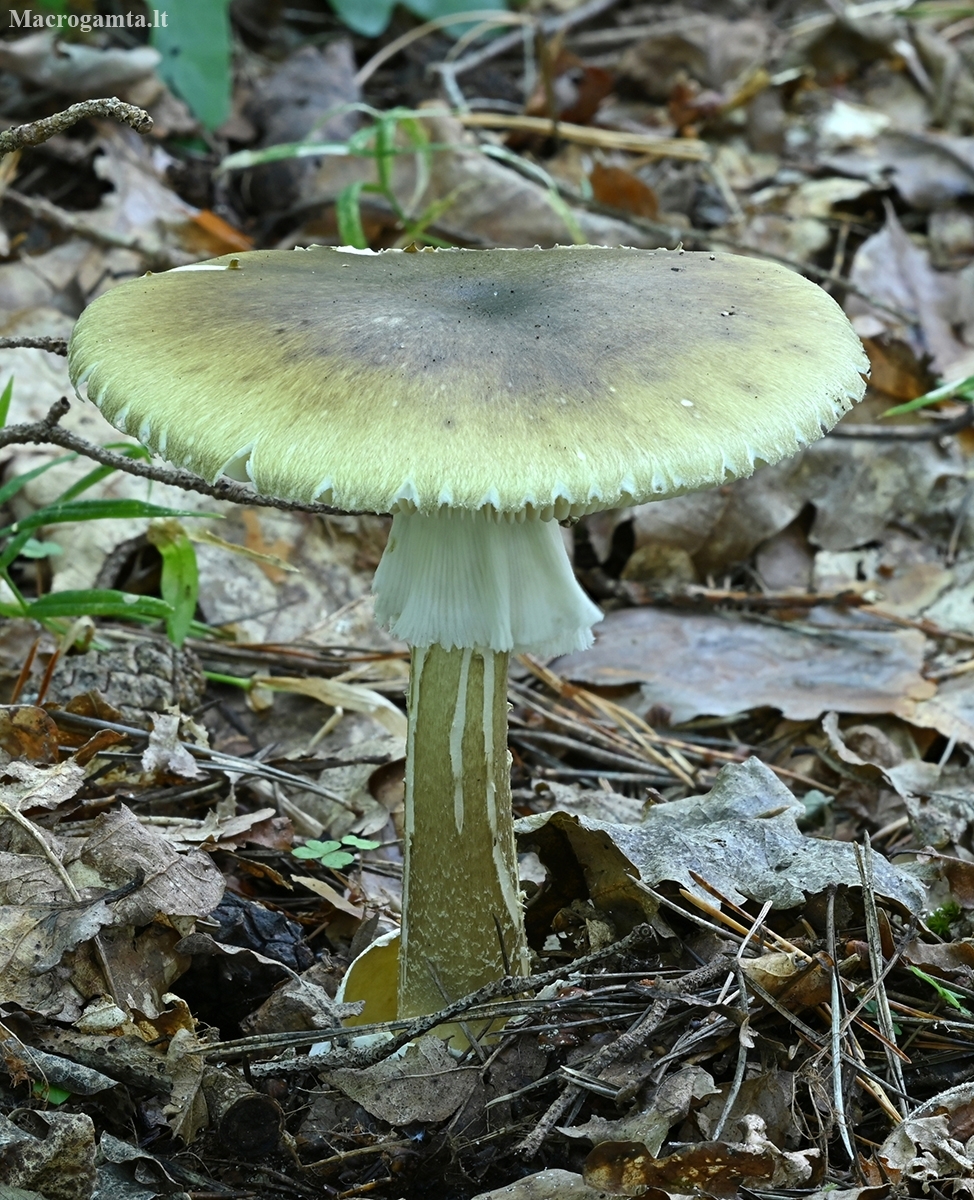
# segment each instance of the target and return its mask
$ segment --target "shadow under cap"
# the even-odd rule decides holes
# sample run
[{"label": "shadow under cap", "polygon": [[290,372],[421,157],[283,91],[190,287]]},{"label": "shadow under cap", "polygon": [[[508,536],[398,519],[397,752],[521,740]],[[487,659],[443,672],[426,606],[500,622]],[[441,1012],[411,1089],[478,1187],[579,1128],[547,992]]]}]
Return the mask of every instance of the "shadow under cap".
[{"label": "shadow under cap", "polygon": [[585,247],[527,250],[349,253],[325,246],[305,251],[252,251],[124,283],[84,311],[71,342],[70,375],[107,416],[169,458],[213,480],[231,463],[265,493],[373,511],[450,506],[562,517],[708,486],[791,454],[832,425],[864,391],[865,354],[840,308],[823,290],[779,265],[732,255]]}]

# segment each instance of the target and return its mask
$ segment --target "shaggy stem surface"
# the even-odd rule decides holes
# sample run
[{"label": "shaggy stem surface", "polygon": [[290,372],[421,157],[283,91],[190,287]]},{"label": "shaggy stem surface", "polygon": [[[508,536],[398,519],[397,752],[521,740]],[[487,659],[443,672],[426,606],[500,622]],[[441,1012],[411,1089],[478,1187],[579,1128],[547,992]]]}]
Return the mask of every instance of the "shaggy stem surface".
[{"label": "shaggy stem surface", "polygon": [[447,649],[437,645],[414,648],[410,681],[406,784],[404,914],[400,952],[399,1017],[428,1014],[506,974],[527,974],[528,961],[517,880],[510,787],[510,757],[507,747],[507,654],[477,649]]}]

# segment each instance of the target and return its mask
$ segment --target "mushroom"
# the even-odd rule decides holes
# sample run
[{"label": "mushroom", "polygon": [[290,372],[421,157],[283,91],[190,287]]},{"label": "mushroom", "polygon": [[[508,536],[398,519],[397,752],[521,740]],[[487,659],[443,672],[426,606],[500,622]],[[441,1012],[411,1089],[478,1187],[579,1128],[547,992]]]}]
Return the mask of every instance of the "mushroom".
[{"label": "mushroom", "polygon": [[554,654],[587,647],[600,614],[574,580],[559,521],[720,484],[795,452],[830,428],[863,392],[867,360],[842,310],[823,290],[778,265],[734,255],[583,247],[526,250],[379,252],[313,247],[229,256],[124,283],[95,301],[81,316],[70,344],[70,376],[111,422],[159,455],[212,481],[223,473],[279,497],[394,515],[374,584],[377,617],[413,648],[408,700],[404,885],[398,997],[399,1016],[428,1013],[506,973],[528,971],[514,847],[507,744],[507,668],[510,653]]}]

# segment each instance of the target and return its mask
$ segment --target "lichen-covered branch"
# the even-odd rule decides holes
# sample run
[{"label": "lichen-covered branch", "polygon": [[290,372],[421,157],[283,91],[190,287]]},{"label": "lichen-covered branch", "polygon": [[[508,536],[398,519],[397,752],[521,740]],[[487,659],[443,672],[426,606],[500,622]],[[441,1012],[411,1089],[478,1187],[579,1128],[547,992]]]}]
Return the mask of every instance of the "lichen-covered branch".
[{"label": "lichen-covered branch", "polygon": [[54,337],[43,336],[35,337],[25,336],[23,337],[8,337],[0,338],[0,349],[31,348],[44,350],[63,357],[67,356],[68,348],[67,339]]},{"label": "lichen-covered branch", "polygon": [[152,117],[143,109],[114,97],[85,100],[71,105],[66,109],[36,121],[16,126],[0,133],[0,154],[5,154],[25,147],[36,146],[65,131],[81,120],[93,117],[109,117],[128,125],[141,134],[147,134],[153,126]]}]

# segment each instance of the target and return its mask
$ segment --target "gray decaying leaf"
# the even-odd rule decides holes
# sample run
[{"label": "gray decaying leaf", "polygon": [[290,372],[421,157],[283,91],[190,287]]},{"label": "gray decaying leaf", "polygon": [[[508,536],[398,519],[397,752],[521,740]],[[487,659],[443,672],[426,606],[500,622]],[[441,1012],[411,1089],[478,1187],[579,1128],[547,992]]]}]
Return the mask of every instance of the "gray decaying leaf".
[{"label": "gray decaying leaf", "polygon": [[640,683],[647,708],[655,703],[670,710],[674,724],[702,715],[727,715],[760,706],[776,707],[787,717],[798,721],[816,717],[831,707],[844,712],[876,713],[887,712],[911,718],[917,701],[932,697],[937,687],[920,675],[926,641],[918,631],[869,627],[862,619],[841,621],[827,609],[812,609],[805,624],[774,625],[714,615],[690,615],[646,607],[611,612],[595,630],[594,648],[556,660],[552,669],[575,682],[613,686]]},{"label": "gray decaying leaf", "polygon": [[103,1073],[60,1056],[52,1054],[27,1046],[14,1037],[0,1039],[0,1051],[9,1072],[13,1063],[32,1079],[46,1084],[59,1086],[76,1095],[92,1095],[115,1086],[116,1081]]},{"label": "gray decaying leaf", "polygon": [[672,1126],[686,1118],[694,1101],[713,1095],[718,1092],[711,1075],[699,1066],[688,1066],[663,1079],[646,1107],[639,1107],[619,1119],[611,1120],[601,1116],[592,1116],[582,1125],[560,1128],[561,1132],[572,1138],[586,1138],[596,1144],[608,1141],[641,1142],[653,1155],[657,1155]]},{"label": "gray decaying leaf", "polygon": [[90,1200],[95,1182],[95,1146],[93,1121],[87,1114],[60,1112],[27,1112],[21,1109],[21,1126],[0,1115],[0,1166],[4,1183],[20,1188],[39,1191],[46,1200]]},{"label": "gray decaying leaf", "polygon": [[178,854],[161,833],[150,827],[140,824],[130,809],[123,807],[100,817],[80,850],[79,861],[89,873],[88,886],[95,885],[95,878],[106,888],[119,888],[142,876],[141,886],[112,905],[116,923],[146,924],[161,913],[167,916],[205,916],[218,905],[224,890],[223,876],[205,853],[194,850]]},{"label": "gray decaying leaf", "polygon": [[325,1073],[327,1081],[379,1119],[400,1127],[414,1122],[435,1123],[447,1120],[468,1100],[477,1084],[478,1070],[460,1068],[440,1038],[427,1036],[408,1046],[402,1057],[387,1059],[367,1069],[343,1068]]},{"label": "gray decaying leaf", "polygon": [[966,1083],[932,1097],[911,1112],[889,1135],[876,1155],[888,1180],[895,1182],[946,1183],[947,1194],[957,1198],[974,1196],[974,1138],[971,1134],[974,1115],[974,1085]]},{"label": "gray decaying leaf", "polygon": [[0,54],[0,67],[38,86],[76,98],[109,95],[150,75],[161,60],[159,52],[150,46],[139,46],[129,49],[111,47],[103,49],[85,44],[60,41],[53,32],[45,31],[5,43]]},{"label": "gray decaying leaf", "polygon": [[343,1003],[336,1001],[326,990],[322,983],[328,979],[326,964],[317,963],[300,975],[289,978],[279,985],[259,1009],[243,1022],[246,1033],[277,1032],[288,1030],[335,1028],[345,1019],[362,1011],[363,1002]]},{"label": "gray decaying leaf", "polygon": [[[615,824],[558,812],[545,813],[521,819],[515,827],[525,848],[549,822],[566,835],[584,872],[593,903],[608,908],[626,904],[651,914],[656,905],[639,885],[655,886],[669,880],[704,898],[707,894],[691,875],[693,871],[730,899],[741,904],[747,898],[779,908],[793,908],[836,883],[858,888],[861,882],[852,845],[803,837],[796,822],[804,807],[759,759],[722,768],[710,793],[654,806],[640,826]],[[920,911],[925,895],[917,882],[876,855],[874,884],[877,893],[912,911]]]},{"label": "gray decaying leaf", "polygon": [[200,778],[203,773],[190,752],[179,740],[179,715],[159,714],[152,717],[152,727],[147,746],[141,757],[142,769],[151,777],[160,777],[170,773],[189,779]]},{"label": "gray decaying leaf", "polygon": [[606,1200],[606,1194],[586,1184],[581,1176],[565,1170],[549,1169],[523,1178],[510,1185],[477,1195],[473,1200]]},{"label": "gray decaying leaf", "polygon": [[[960,378],[974,370],[974,348],[957,337],[955,328],[963,323],[962,289],[969,279],[956,273],[937,271],[931,266],[929,252],[912,242],[890,207],[884,228],[866,240],[857,251],[850,274],[852,280],[872,296],[905,312],[913,318],[908,328],[896,327],[897,336],[911,345],[918,357],[929,354],[936,373],[946,378]],[[858,295],[850,295],[845,307],[861,336],[873,336],[894,322],[887,314],[873,308]]]},{"label": "gray decaying leaf", "polygon": [[2,768],[6,781],[0,789],[0,802],[19,812],[36,808],[52,809],[75,795],[84,782],[85,769],[72,759],[49,766],[39,766],[23,761],[11,761]]},{"label": "gray decaying leaf", "polygon": [[181,1190],[160,1161],[144,1151],[103,1131],[97,1147],[97,1195],[100,1200],[103,1193],[106,1200],[145,1200],[162,1194],[172,1200],[189,1200],[188,1194]]}]

